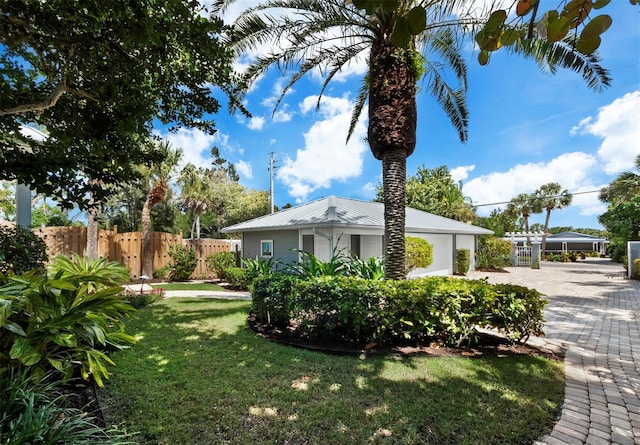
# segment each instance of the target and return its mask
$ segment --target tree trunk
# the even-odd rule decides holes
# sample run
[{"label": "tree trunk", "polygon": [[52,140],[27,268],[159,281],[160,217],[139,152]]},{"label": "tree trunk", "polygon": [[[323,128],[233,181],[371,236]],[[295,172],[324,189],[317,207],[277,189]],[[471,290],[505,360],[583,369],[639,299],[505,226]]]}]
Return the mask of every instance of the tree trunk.
[{"label": "tree trunk", "polygon": [[99,235],[98,224],[98,219],[99,209],[97,205],[89,208],[88,213],[87,235],[86,250],[86,254],[89,259],[94,260],[99,257],[98,252],[98,239]]},{"label": "tree trunk", "polygon": [[145,275],[149,278],[153,278],[153,257],[152,244],[151,221],[151,209],[152,207],[148,196],[144,204],[141,217],[142,233],[141,258],[141,275]]},{"label": "tree trunk", "polygon": [[385,219],[385,277],[389,279],[402,279],[406,278],[405,265],[405,216],[406,194],[406,158],[415,150],[417,114],[416,99],[416,76],[414,67],[413,50],[396,47],[391,43],[380,40],[372,45],[370,60],[369,93],[369,116],[368,141],[373,154],[383,165],[384,215]]},{"label": "tree trunk", "polygon": [[545,223],[544,228],[544,232],[542,238],[542,244],[541,249],[542,255],[546,255],[546,238],[550,219],[551,209],[547,207],[546,212]]},{"label": "tree trunk", "polygon": [[405,257],[406,253],[405,242],[405,225],[406,167],[405,148],[397,149],[385,150],[382,163],[383,171],[384,208],[385,230],[385,278],[397,280],[404,279],[406,275]]}]

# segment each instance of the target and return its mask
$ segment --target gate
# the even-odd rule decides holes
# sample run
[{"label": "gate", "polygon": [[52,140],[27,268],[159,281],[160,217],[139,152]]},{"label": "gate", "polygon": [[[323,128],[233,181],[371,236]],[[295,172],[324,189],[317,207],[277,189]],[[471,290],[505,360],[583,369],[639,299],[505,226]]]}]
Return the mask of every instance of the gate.
[{"label": "gate", "polygon": [[516,246],[516,266],[532,266],[532,248],[529,246]]}]

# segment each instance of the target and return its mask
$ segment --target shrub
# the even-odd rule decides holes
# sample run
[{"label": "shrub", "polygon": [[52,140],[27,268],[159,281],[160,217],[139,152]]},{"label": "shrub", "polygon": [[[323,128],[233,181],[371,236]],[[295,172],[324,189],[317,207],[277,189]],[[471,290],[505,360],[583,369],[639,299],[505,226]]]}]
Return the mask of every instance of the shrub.
[{"label": "shrub", "polygon": [[154,289],[149,292],[143,292],[145,293],[129,291],[130,292],[125,292],[125,297],[127,302],[137,309],[147,306],[151,304],[164,298],[164,290],[160,288]]},{"label": "shrub", "polygon": [[170,268],[169,266],[164,266],[154,271],[153,274],[154,277],[160,279],[164,279],[168,276]]},{"label": "shrub", "polygon": [[236,266],[235,254],[232,252],[219,252],[211,255],[207,256],[205,260],[207,265],[215,274],[218,279],[226,279],[225,274],[225,270],[232,267]]},{"label": "shrub", "polygon": [[173,245],[169,251],[169,255],[172,259],[172,264],[170,265],[169,278],[172,281],[187,281],[197,266],[198,260],[197,255],[195,250],[179,245]]},{"label": "shrub", "polygon": [[470,253],[469,249],[456,249],[456,256],[455,273],[461,275],[465,275],[469,271],[470,263]]},{"label": "shrub", "polygon": [[406,247],[405,270],[408,273],[417,268],[427,268],[433,263],[433,253],[432,245],[422,238],[414,237],[405,237]]},{"label": "shrub", "polygon": [[494,286],[483,280],[464,280],[447,277],[428,277],[411,280],[368,280],[356,277],[331,276],[315,277],[305,280],[273,275],[257,279],[254,283],[254,313],[259,320],[282,323],[293,321],[305,336],[316,338],[323,337],[367,343],[386,342],[396,339],[426,340],[439,339],[448,344],[460,345],[463,341],[474,342],[477,327],[493,328],[505,333],[512,340],[520,340],[532,334],[541,336],[543,320],[542,310],[546,302],[537,291],[522,287],[506,285]]},{"label": "shrub", "polygon": [[633,266],[631,276],[632,279],[640,279],[640,258],[636,258],[633,262]]},{"label": "shrub", "polygon": [[109,375],[107,365],[114,365],[106,353],[110,349],[127,347],[135,342],[135,338],[125,333],[122,318],[134,309],[126,301],[122,294],[122,288],[113,286],[121,276],[128,276],[128,271],[124,266],[104,260],[84,261],[78,258],[74,261],[60,256],[54,259],[48,276],[37,275],[34,271],[21,275],[0,276],[0,330],[0,368],[18,366],[25,367],[30,375],[41,378],[47,372],[56,370],[66,380],[77,372],[85,379],[92,377],[100,387]]},{"label": "shrub", "polygon": [[510,242],[496,237],[490,236],[492,237],[481,237],[480,240],[478,250],[475,256],[475,266],[477,270],[501,270],[510,264],[510,256],[512,247]]},{"label": "shrub", "polygon": [[46,252],[46,246],[43,240],[30,230],[18,226],[14,227],[6,227],[0,226],[0,273],[6,273],[11,270],[18,275],[34,269],[43,269],[48,259]]},{"label": "shrub", "polygon": [[384,262],[382,258],[375,257],[371,257],[365,260],[362,259],[356,256],[352,256],[348,264],[349,276],[353,276],[363,278],[375,280],[380,280],[384,279]]},{"label": "shrub", "polygon": [[252,284],[252,312],[258,321],[265,323],[276,325],[286,325],[289,321],[292,308],[293,294],[292,287],[299,280],[292,275],[281,273],[276,273],[257,277]]},{"label": "shrub", "polygon": [[240,289],[247,289],[249,284],[248,278],[246,274],[245,269],[237,267],[232,267],[225,269],[224,274],[229,285],[235,288]]},{"label": "shrub", "polygon": [[17,369],[5,370],[0,375],[0,437],[2,444],[43,444],[51,445],[82,444],[121,444],[134,443],[129,435],[112,428],[107,430],[98,427],[98,419],[90,415],[83,408],[66,406],[65,397],[55,380],[51,379],[38,380]]},{"label": "shrub", "polygon": [[274,268],[279,263],[271,257],[267,259],[265,258],[258,258],[252,259],[246,258],[242,260],[242,262],[245,268],[245,273],[247,281],[249,285],[257,278],[259,277],[268,275],[274,272]]},{"label": "shrub", "polygon": [[348,260],[345,259],[344,255],[334,250],[333,255],[329,261],[323,262],[314,255],[308,252],[299,251],[302,257],[301,261],[295,263],[289,267],[288,272],[293,274],[301,278],[306,279],[313,277],[328,276],[335,276],[348,274]]}]

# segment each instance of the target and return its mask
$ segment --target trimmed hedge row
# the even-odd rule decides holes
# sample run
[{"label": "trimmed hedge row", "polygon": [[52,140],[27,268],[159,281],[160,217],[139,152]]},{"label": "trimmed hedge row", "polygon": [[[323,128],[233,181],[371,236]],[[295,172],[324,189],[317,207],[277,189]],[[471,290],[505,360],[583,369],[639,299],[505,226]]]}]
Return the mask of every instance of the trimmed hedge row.
[{"label": "trimmed hedge row", "polygon": [[294,321],[304,334],[312,338],[338,338],[364,343],[376,342],[384,343],[397,338],[411,339],[438,338],[449,344],[459,345],[466,341],[473,342],[477,327],[498,329],[514,341],[520,341],[532,335],[543,335],[543,308],[547,302],[538,291],[515,285],[493,285],[484,280],[469,280],[446,277],[428,277],[406,281],[370,280],[355,277],[331,276],[301,280],[289,275],[277,274],[260,277],[253,282],[252,297],[253,303],[252,312],[259,322],[285,326]]}]

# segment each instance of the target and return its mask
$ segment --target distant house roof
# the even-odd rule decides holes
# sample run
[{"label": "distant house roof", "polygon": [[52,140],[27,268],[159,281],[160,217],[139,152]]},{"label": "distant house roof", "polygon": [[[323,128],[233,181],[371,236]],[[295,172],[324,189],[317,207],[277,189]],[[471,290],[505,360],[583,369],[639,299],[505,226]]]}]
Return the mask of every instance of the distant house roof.
[{"label": "distant house roof", "polygon": [[[296,229],[327,226],[338,227],[356,227],[380,229],[384,227],[384,207],[382,203],[362,201],[353,199],[331,196],[237,224],[221,229],[225,233],[232,233],[254,231]],[[490,230],[457,221],[410,208],[406,208],[406,215],[405,228],[406,232],[423,233],[449,233],[478,235],[493,234]]]},{"label": "distant house roof", "polygon": [[556,234],[547,235],[546,240],[555,242],[604,242],[609,241],[605,238],[591,235],[568,231],[564,231]]}]

